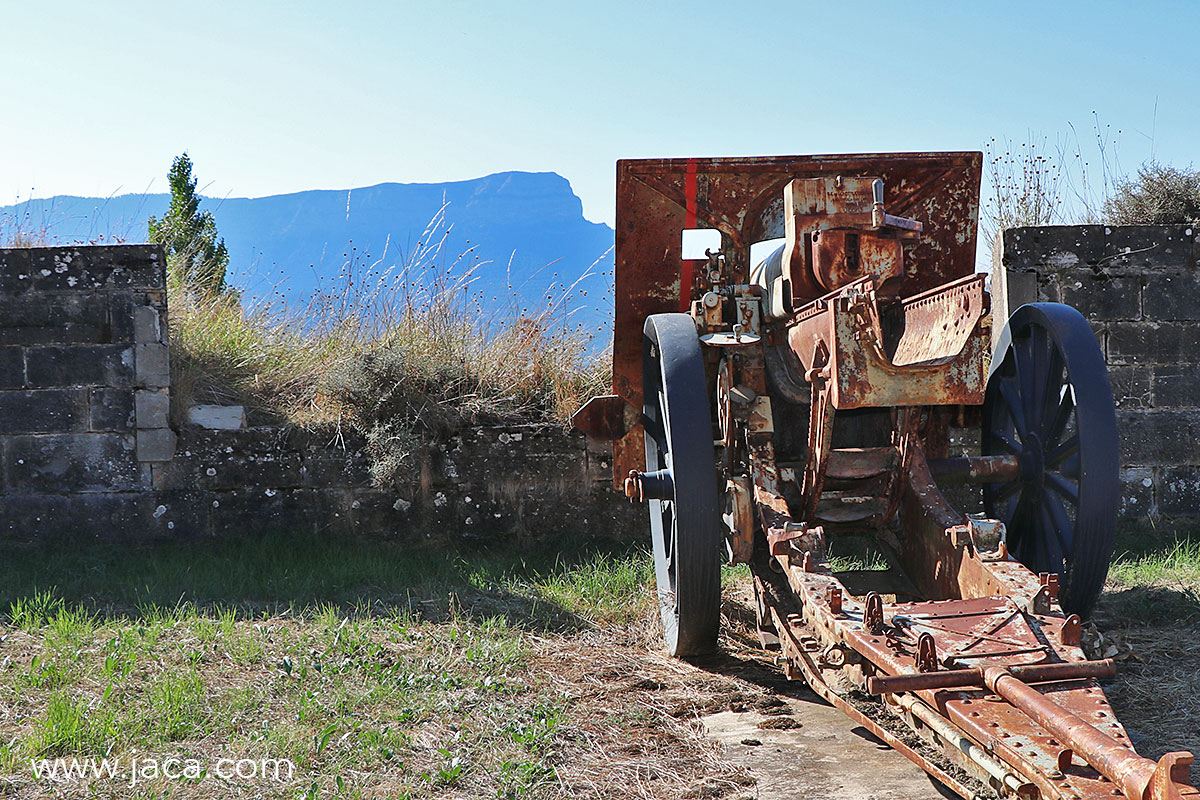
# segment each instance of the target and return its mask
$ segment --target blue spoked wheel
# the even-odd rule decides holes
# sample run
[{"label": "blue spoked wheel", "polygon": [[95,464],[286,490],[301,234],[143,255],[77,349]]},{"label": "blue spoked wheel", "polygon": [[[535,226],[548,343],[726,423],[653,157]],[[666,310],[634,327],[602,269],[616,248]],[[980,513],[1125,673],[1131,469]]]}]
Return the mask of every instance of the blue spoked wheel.
[{"label": "blue spoked wheel", "polygon": [[693,319],[687,314],[658,314],[648,317],[644,326],[643,407],[647,469],[646,494],[649,505],[657,589],[667,651],[676,658],[705,653],[716,649],[720,617],[720,558],[723,542],[711,412],[701,349]]},{"label": "blue spoked wheel", "polygon": [[1057,303],[1033,303],[1018,308],[1003,331],[988,380],[984,406],[982,451],[986,455],[1016,455],[1021,467],[1019,480],[984,486],[984,503],[989,515],[1006,523],[1008,550],[1033,571],[1058,574],[1062,609],[1085,617],[1090,612],[1104,584],[1112,554],[1120,490],[1118,438],[1113,399],[1104,359],[1090,325],[1076,309]]}]

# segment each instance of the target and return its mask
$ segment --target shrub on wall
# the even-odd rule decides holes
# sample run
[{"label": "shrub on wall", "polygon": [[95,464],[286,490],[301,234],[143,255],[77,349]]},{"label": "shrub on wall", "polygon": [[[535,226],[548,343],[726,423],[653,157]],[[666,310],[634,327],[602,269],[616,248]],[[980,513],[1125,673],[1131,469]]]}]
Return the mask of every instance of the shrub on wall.
[{"label": "shrub on wall", "polygon": [[1113,224],[1185,224],[1200,223],[1200,171],[1191,168],[1181,169],[1151,161],[1141,166],[1135,178],[1119,181],[1106,206],[1107,221]]}]

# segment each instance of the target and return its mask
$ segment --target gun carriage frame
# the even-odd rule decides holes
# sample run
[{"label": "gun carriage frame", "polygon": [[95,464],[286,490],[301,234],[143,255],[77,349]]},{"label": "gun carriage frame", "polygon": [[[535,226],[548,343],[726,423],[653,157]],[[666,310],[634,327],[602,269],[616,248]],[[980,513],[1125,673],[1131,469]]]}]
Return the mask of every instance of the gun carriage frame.
[{"label": "gun carriage frame", "polygon": [[[815,691],[963,797],[1168,799],[1200,796],[1189,781],[1190,752],[1170,752],[1156,762],[1137,755],[1097,681],[1115,674],[1112,661],[1088,661],[1080,647],[1080,626],[1103,586],[1113,543],[1118,484],[1115,416],[1104,362],[1088,322],[1066,305],[1032,303],[1000,323],[995,346],[985,277],[974,272],[981,157],[980,152],[618,161],[613,394],[592,399],[572,420],[591,437],[613,443],[615,488],[648,505],[666,649],[682,658],[715,648],[720,616],[720,559],[751,565],[763,646],[778,650],[789,677],[806,680]],[[890,565],[886,571],[834,571],[827,547],[854,539],[867,539]],[[963,514],[948,502],[941,489],[952,483],[982,484],[983,514]],[[721,248],[693,261],[682,258],[682,231],[699,228],[719,231]],[[981,454],[949,457],[950,426],[979,428]],[[751,244],[780,237],[784,243],[760,265],[750,265]]]}]

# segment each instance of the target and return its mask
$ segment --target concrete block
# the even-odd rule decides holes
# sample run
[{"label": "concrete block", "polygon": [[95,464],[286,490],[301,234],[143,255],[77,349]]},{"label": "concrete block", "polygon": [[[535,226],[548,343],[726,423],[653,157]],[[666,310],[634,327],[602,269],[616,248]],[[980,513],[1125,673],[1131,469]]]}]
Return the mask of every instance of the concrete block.
[{"label": "concrete block", "polygon": [[239,405],[232,406],[199,404],[191,406],[188,410],[188,422],[204,428],[216,430],[232,430],[246,427],[246,416],[244,407]]},{"label": "concrete block", "polygon": [[134,405],[134,395],[130,389],[92,388],[90,392],[90,430],[97,431],[132,432],[135,426]]},{"label": "concrete block", "polygon": [[1124,468],[1120,470],[1121,497],[1118,509],[1118,517],[1125,519],[1141,518],[1157,513],[1154,501],[1155,471],[1151,468]]},{"label": "concrete block", "polygon": [[1142,291],[1142,303],[1144,315],[1147,319],[1158,320],[1200,320],[1200,275],[1193,271],[1170,271],[1168,272],[1146,274],[1145,285]]},{"label": "concrete block", "polygon": [[1107,363],[1108,359],[1108,333],[1110,322],[1092,319],[1088,321],[1091,328],[1095,336],[1102,355]]},{"label": "concrete block", "polygon": [[204,536],[211,534],[209,519],[212,509],[212,495],[207,492],[186,491],[182,492],[158,492],[147,495],[154,500],[154,505],[140,508],[139,520],[143,529],[131,531],[133,536],[150,534],[173,539],[181,537]]},{"label": "concrete block", "polygon": [[16,390],[0,391],[0,434],[45,433],[63,433],[86,430],[88,417],[87,389],[49,389],[45,390]]},{"label": "concrete block", "polygon": [[359,449],[312,444],[303,450],[303,462],[301,468],[305,485],[316,487],[365,487],[370,485],[369,460]]},{"label": "concrete block", "polygon": [[0,327],[45,327],[69,324],[103,327],[107,322],[106,301],[102,296],[89,293],[51,294],[39,293],[0,295]]},{"label": "concrete block", "polygon": [[1089,319],[1110,320],[1136,320],[1142,317],[1141,302],[1142,276],[1111,276],[1103,272],[1098,273],[1090,270],[1064,270],[1059,276],[1061,291],[1061,302],[1073,306]]},{"label": "concrete block", "polygon": [[77,541],[82,537],[114,541],[131,541],[198,536],[207,532],[207,512],[210,507],[199,494],[157,493],[146,491],[63,495],[40,495],[32,494],[0,496],[0,537],[47,541]]},{"label": "concrete block", "polygon": [[1162,469],[1159,483],[1158,512],[1168,516],[1200,516],[1200,466],[1188,465],[1167,467]]},{"label": "concrete block", "polygon": [[97,326],[83,326],[72,323],[66,323],[58,326],[36,327],[19,327],[0,328],[0,342],[16,345],[69,344],[100,344],[109,342],[110,338],[107,327]]},{"label": "concrete block", "polygon": [[1037,302],[1061,302],[1061,281],[1058,273],[1050,273],[1048,274],[1038,274],[1037,287]]},{"label": "concrete block", "polygon": [[1155,269],[1187,267],[1191,265],[1192,233],[1190,225],[1131,225],[1127,226],[1104,226],[1105,238],[1103,263],[1105,267],[1147,267]]},{"label": "concrete block", "polygon": [[1016,309],[1024,304],[1037,301],[1038,283],[1036,273],[1002,269],[997,273],[993,271],[992,288],[994,322],[998,325],[1007,320]]},{"label": "concrete block", "polygon": [[108,341],[107,313],[104,299],[101,295],[79,293],[65,294],[49,294],[37,292],[0,296],[0,344],[43,344],[102,343]]},{"label": "concrete block", "polygon": [[120,345],[92,345],[54,346],[29,348],[26,354],[26,374],[28,383],[31,387],[90,386],[129,386],[133,379],[133,349]]},{"label": "concrete block", "polygon": [[1117,322],[1108,325],[1107,351],[1109,363],[1140,365],[1200,362],[1200,322]]},{"label": "concrete block", "polygon": [[108,284],[109,270],[100,267],[92,260],[99,254],[89,249],[86,257],[79,248],[47,247],[31,249],[28,276],[30,282],[28,288],[37,291],[88,291],[103,290]]},{"label": "concrete block", "polygon": [[134,341],[138,344],[165,344],[159,310],[149,306],[137,306],[132,309],[133,315],[133,323]]},{"label": "concrete block", "polygon": [[139,344],[135,346],[136,356],[136,385],[147,388],[158,388],[169,387],[170,383],[169,355],[167,346],[162,344]]},{"label": "concrete block", "polygon": [[24,348],[17,346],[0,346],[0,389],[6,389],[21,388],[25,386],[25,371]]},{"label": "concrete block", "polygon": [[414,496],[394,491],[386,491],[363,488],[352,493],[348,514],[353,530],[358,533],[367,533],[405,541],[419,541],[427,537],[428,530],[427,526],[430,519],[429,509]]},{"label": "concrete block", "polygon": [[6,482],[9,490],[18,493],[49,493],[111,491],[130,491],[149,487],[143,484],[141,471],[136,456],[133,436],[113,433],[81,433],[54,435],[14,435],[8,439],[4,452]]},{"label": "concrete block", "polygon": [[278,489],[267,487],[244,487],[238,491],[212,493],[209,512],[214,535],[234,534],[239,536],[273,532],[298,533],[322,531],[344,518],[344,512],[339,505],[340,493],[327,493],[311,489]]},{"label": "concrete block", "polygon": [[1200,407],[1200,364],[1181,364],[1168,364],[1152,366],[1151,371],[1153,406],[1167,408]]},{"label": "concrete block", "polygon": [[139,428],[136,433],[137,453],[137,460],[141,462],[168,462],[172,460],[176,449],[176,434],[170,428]]},{"label": "concrete block", "polygon": [[1147,408],[1152,406],[1151,379],[1151,369],[1138,366],[1112,366],[1107,369],[1115,403],[1117,408]]},{"label": "concrete block", "polygon": [[108,325],[111,343],[134,344],[134,307],[140,304],[135,296],[137,293],[131,290],[119,290],[106,293],[108,300]]},{"label": "concrete block", "polygon": [[144,538],[149,536],[175,539],[202,536],[211,534],[210,521],[212,506],[212,496],[206,492],[190,490],[180,491],[147,493],[143,496],[148,500],[139,506],[137,522],[140,527],[130,531],[131,538]]},{"label": "concrete block", "polygon": [[1181,464],[1200,464],[1200,411],[1168,409],[1128,410],[1117,410],[1121,465],[1129,466],[1167,466]]},{"label": "concrete block", "polygon": [[165,261],[158,245],[101,245],[99,246],[34,248],[30,250],[29,288],[46,291],[84,290],[93,289],[106,290],[128,288],[140,289],[159,288],[165,285]]},{"label": "concrete block", "polygon": [[611,484],[612,476],[612,458],[610,453],[593,449],[589,446],[586,456],[586,461],[589,478],[593,483],[604,485]]},{"label": "concrete block", "polygon": [[31,267],[30,251],[26,248],[0,248],[0,292],[27,291],[32,285],[32,280],[29,274]]},{"label": "concrete block", "polygon": [[[337,533],[359,532],[415,540],[462,542],[510,540],[532,547],[570,539],[575,543],[635,541],[645,536],[644,509],[624,502],[606,486],[583,486],[585,440],[545,425],[472,430],[439,450],[436,460],[441,483],[422,495],[415,481],[391,492],[368,487],[357,446],[345,451],[327,446],[323,435],[290,435],[279,429],[258,428],[232,431],[183,430],[174,462],[137,462],[130,451],[125,485],[109,476],[106,484],[71,464],[84,463],[88,471],[107,462],[102,451],[80,455],[82,438],[111,443],[122,439],[135,450],[134,437],[109,434],[14,436],[5,438],[4,472],[21,486],[0,496],[0,536],[40,537],[69,531],[71,535],[135,538],[309,530]],[[312,477],[338,475],[346,458],[355,462],[340,480],[363,478],[363,484],[281,486],[274,481],[295,479],[301,465],[313,467]],[[72,458],[43,458],[39,465],[43,483],[34,485],[27,454],[51,445]],[[519,473],[520,485],[493,486],[497,464],[504,470],[529,460]],[[459,481],[451,482],[444,473],[455,463]],[[74,480],[82,474],[92,481]]]},{"label": "concrete block", "polygon": [[141,429],[164,428],[169,427],[170,401],[169,390],[165,389],[144,390],[140,389],[135,391],[136,426]]},{"label": "concrete block", "polygon": [[229,490],[245,487],[298,488],[306,485],[301,453],[276,429],[249,429],[233,431],[208,431],[188,428],[183,431],[164,485],[179,488],[197,487],[214,490]]},{"label": "concrete block", "polygon": [[1056,269],[1082,266],[1096,263],[1102,258],[1105,241],[1103,226],[1084,225],[1072,226],[1025,227],[1006,230],[1003,234],[1003,262],[1006,267],[1022,271],[1046,268]]}]

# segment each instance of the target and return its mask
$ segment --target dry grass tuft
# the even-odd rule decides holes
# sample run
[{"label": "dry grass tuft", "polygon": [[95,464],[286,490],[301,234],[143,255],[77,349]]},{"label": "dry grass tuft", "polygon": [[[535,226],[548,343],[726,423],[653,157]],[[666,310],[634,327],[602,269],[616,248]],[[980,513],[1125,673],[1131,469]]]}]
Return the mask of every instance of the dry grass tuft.
[{"label": "dry grass tuft", "polygon": [[302,425],[347,424],[366,437],[381,481],[386,481],[414,452],[472,422],[486,419],[563,420],[588,397],[607,389],[609,360],[596,353],[592,334],[573,321],[571,309],[578,283],[557,287],[540,312],[520,309],[513,293],[508,304],[485,304],[473,289],[482,270],[490,269],[469,251],[449,261],[441,253],[448,231],[440,213],[421,237],[420,247],[389,262],[388,252],[372,262],[352,249],[337,279],[321,288],[302,305],[289,307],[278,294],[276,301],[247,309],[235,294],[211,297],[173,281],[170,302],[175,407],[182,410],[195,402],[246,404],[252,421],[297,423]]},{"label": "dry grass tuft", "polygon": [[0,248],[27,248],[44,246],[50,243],[49,223],[46,219],[38,220],[34,218],[27,208],[23,212],[4,214],[0,214]]},{"label": "dry grass tuft", "polygon": [[725,758],[718,744],[706,738],[698,716],[714,706],[724,708],[739,682],[728,678],[720,678],[657,652],[657,647],[614,647],[603,635],[540,641],[533,664],[560,693],[573,698],[572,722],[577,733],[562,745],[559,778],[578,797],[647,800],[660,797],[735,795],[752,782],[745,771]]}]

